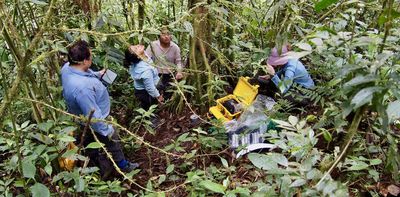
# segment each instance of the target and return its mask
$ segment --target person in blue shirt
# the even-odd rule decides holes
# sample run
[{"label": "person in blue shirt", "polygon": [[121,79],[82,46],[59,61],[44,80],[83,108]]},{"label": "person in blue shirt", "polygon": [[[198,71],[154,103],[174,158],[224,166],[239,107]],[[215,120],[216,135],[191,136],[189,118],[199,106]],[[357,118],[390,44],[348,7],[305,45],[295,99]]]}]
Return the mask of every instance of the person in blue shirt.
[{"label": "person in blue shirt", "polygon": [[[63,90],[63,96],[67,104],[68,112],[77,115],[83,115],[88,117],[91,111],[94,110],[92,118],[98,120],[91,123],[91,127],[94,129],[96,136],[101,142],[105,144],[106,149],[112,154],[114,160],[123,172],[129,172],[138,167],[138,163],[132,163],[127,161],[121,148],[118,135],[113,126],[102,121],[108,117],[110,112],[110,97],[107,89],[100,80],[101,76],[104,74],[105,70],[95,72],[90,69],[92,62],[92,56],[91,51],[87,42],[80,40],[72,44],[68,50],[68,61],[63,67],[61,71],[61,75]],[[88,153],[91,160],[98,163],[101,171],[102,177],[106,177],[111,174],[112,169],[106,167],[101,165],[105,159],[106,155],[102,154],[96,148],[94,152]],[[83,144],[87,145],[95,140],[91,132],[87,131]],[[81,127],[83,128],[83,122]]]},{"label": "person in blue shirt", "polygon": [[[260,76],[259,79],[263,81],[272,92],[279,92],[287,97],[290,97],[288,93],[294,93],[294,91],[297,96],[301,95],[296,91],[292,89],[294,84],[303,88],[310,89],[314,88],[315,84],[305,67],[298,59],[291,58],[288,53],[290,49],[290,45],[283,45],[280,52],[276,47],[272,49],[271,53],[267,61],[267,75]],[[288,100],[293,100],[292,98]]]},{"label": "person in blue shirt", "polygon": [[158,75],[158,70],[151,65],[151,59],[146,56],[143,45],[131,45],[125,52],[124,67],[128,68],[132,78],[134,81],[135,97],[139,100],[141,108],[147,110],[151,107],[149,106],[161,103],[165,100],[160,93],[157,88],[157,85],[160,79]]}]

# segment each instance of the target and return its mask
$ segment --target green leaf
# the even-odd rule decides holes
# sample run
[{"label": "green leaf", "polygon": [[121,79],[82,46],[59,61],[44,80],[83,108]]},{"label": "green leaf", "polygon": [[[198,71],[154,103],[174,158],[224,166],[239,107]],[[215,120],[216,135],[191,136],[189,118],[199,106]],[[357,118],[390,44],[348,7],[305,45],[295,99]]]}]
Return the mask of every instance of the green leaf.
[{"label": "green leaf", "polygon": [[22,164],[22,168],[24,177],[29,178],[35,179],[34,178],[36,173],[36,169],[34,164],[33,164],[31,160],[23,160]]},{"label": "green leaf", "polygon": [[174,169],[174,164],[172,164],[168,166],[166,170],[166,174],[167,174],[171,173]]},{"label": "green leaf", "polygon": [[52,172],[52,168],[51,163],[48,163],[45,167],[44,169],[47,174],[51,176]]},{"label": "green leaf", "polygon": [[76,182],[75,180],[75,186],[74,186],[77,192],[81,192],[84,191],[85,185],[85,180],[81,177],[80,176]]},{"label": "green leaf", "polygon": [[49,144],[53,143],[53,140],[49,137],[40,133],[36,133],[34,134],[31,133],[27,135],[29,136],[36,139],[37,140],[43,143],[48,145]]},{"label": "green leaf", "polygon": [[298,179],[294,181],[290,186],[291,187],[299,187],[307,183],[307,181],[303,179]]},{"label": "green leaf", "polygon": [[287,158],[284,155],[276,153],[273,153],[270,157],[273,161],[283,166],[288,167],[288,163],[289,163]]},{"label": "green leaf", "polygon": [[64,135],[60,137],[59,140],[63,142],[73,142],[77,140],[73,137],[68,135]]},{"label": "green leaf", "polygon": [[216,183],[215,183],[209,180],[204,180],[206,181],[202,181],[201,180],[200,185],[207,189],[217,193],[225,194],[226,187],[224,187],[223,185]]},{"label": "green leaf", "polygon": [[45,1],[35,0],[31,0],[32,3],[39,5],[48,5],[48,3],[44,2]]},{"label": "green leaf", "polygon": [[330,132],[325,129],[323,129],[322,133],[323,131],[323,135],[324,139],[328,142],[331,142],[332,140],[332,136]]},{"label": "green leaf", "polygon": [[36,183],[30,188],[31,190],[32,196],[35,197],[48,197],[50,196],[50,192],[48,188],[44,185],[40,183]]},{"label": "green leaf", "polygon": [[296,46],[297,46],[301,49],[307,51],[312,51],[312,48],[310,44],[306,43],[297,43]]},{"label": "green leaf", "polygon": [[20,128],[23,129],[27,127],[29,125],[30,121],[28,120],[29,121],[25,121],[25,122],[21,124]]},{"label": "green leaf", "polygon": [[382,160],[380,159],[372,159],[374,160],[370,160],[370,165],[378,165],[382,163]]},{"label": "green leaf", "polygon": [[248,156],[248,158],[252,163],[254,165],[258,168],[265,170],[273,170],[278,168],[277,163],[278,162],[273,161],[269,156],[262,154],[254,153],[250,153]]},{"label": "green leaf", "polygon": [[357,171],[366,169],[370,166],[366,163],[361,161],[358,161],[349,168],[348,169],[348,170],[353,171]]},{"label": "green leaf", "polygon": [[339,1],[337,0],[323,0],[319,1],[319,2],[315,4],[315,11],[318,12],[319,12],[333,4]]},{"label": "green leaf", "polygon": [[53,122],[45,122],[38,124],[38,128],[43,131],[48,132],[51,128],[53,126]]},{"label": "green leaf", "polygon": [[364,105],[365,104],[369,103],[372,99],[373,97],[373,93],[380,91],[382,89],[379,87],[369,87],[361,90],[352,98],[351,103],[352,104],[354,105],[353,109],[356,109]]},{"label": "green leaf", "polygon": [[86,148],[89,149],[97,149],[102,147],[103,146],[105,145],[103,143],[93,142],[89,144],[88,144]]},{"label": "green leaf", "polygon": [[227,160],[221,157],[220,158],[220,159],[222,163],[225,168],[229,168],[229,166]]},{"label": "green leaf", "polygon": [[291,116],[293,115],[289,116],[288,120],[291,125],[294,126],[298,123],[298,118],[295,116]]},{"label": "green leaf", "polygon": [[166,179],[166,175],[160,175],[158,181],[158,185],[162,184]]},{"label": "green leaf", "polygon": [[376,78],[371,75],[363,75],[355,77],[354,78],[344,84],[344,86],[345,88],[355,86],[366,83],[372,82],[376,80]]},{"label": "green leaf", "polygon": [[394,122],[393,121],[400,118],[400,100],[396,100],[396,101],[389,103],[388,107],[386,111],[388,115],[389,119],[390,122]]},{"label": "green leaf", "polygon": [[67,126],[69,127],[65,127],[62,131],[64,133],[68,134],[72,134],[74,130],[75,131],[77,128],[73,126]]},{"label": "green leaf", "polygon": [[377,182],[379,179],[380,174],[375,170],[372,169],[368,171],[369,175],[371,175],[373,179]]}]

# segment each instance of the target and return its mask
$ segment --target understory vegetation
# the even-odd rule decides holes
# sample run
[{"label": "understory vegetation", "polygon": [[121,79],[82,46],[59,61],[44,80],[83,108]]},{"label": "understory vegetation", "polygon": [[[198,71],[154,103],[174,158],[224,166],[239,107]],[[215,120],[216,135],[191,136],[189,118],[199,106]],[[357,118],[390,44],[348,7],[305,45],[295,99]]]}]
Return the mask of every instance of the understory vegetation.
[{"label": "understory vegetation", "polygon": [[[397,196],[400,192],[400,158],[398,147],[400,136],[400,33],[399,29],[400,1],[396,0],[153,0],[72,0],[0,0],[0,100],[0,196],[206,196]],[[277,148],[250,153],[237,159],[229,146],[225,127],[221,122],[209,118],[207,112],[217,99],[230,94],[241,76],[253,77],[261,70],[265,70],[265,62],[272,48],[286,43],[292,43],[293,55],[303,62],[316,84],[315,90],[304,92],[311,102],[308,106],[298,107],[283,99],[277,99],[273,109],[263,113],[278,125],[264,134],[264,139]],[[78,130],[77,119],[87,121],[86,117],[79,117],[68,113],[62,95],[60,72],[70,44],[79,39],[88,41],[93,49],[93,69],[109,68],[118,74],[116,81],[108,87],[111,98],[111,113],[113,120],[107,121],[119,130],[127,159],[140,163],[140,168],[130,173],[116,172],[115,179],[101,180],[98,167],[88,165],[88,158],[79,153],[84,149],[105,149],[101,143],[95,142],[86,147],[70,147],[77,140],[70,135]],[[164,25],[170,29],[174,42],[180,46],[184,69],[184,80],[174,82],[172,99],[163,105],[146,111],[140,109],[134,94],[133,82],[127,70],[122,65],[125,50],[129,44],[147,44],[156,39]],[[68,171],[60,167],[60,157],[77,161],[75,167]],[[162,123],[156,128],[152,127],[151,116],[158,115]],[[200,118],[196,123],[189,117],[196,113]]]}]

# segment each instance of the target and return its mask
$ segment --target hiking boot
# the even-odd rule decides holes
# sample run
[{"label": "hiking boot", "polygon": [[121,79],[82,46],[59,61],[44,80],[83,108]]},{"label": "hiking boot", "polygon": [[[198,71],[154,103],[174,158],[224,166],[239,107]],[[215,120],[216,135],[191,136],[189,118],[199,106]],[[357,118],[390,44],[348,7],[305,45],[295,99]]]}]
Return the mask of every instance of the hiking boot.
[{"label": "hiking boot", "polygon": [[134,162],[135,163],[129,162],[128,162],[126,166],[122,168],[121,169],[122,172],[127,173],[128,173],[139,167],[139,164]]}]

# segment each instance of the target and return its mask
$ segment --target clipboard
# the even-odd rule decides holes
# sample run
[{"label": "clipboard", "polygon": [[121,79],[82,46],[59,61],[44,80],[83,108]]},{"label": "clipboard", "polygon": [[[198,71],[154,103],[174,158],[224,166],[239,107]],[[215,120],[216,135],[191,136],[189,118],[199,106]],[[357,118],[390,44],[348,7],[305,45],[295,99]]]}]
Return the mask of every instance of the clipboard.
[{"label": "clipboard", "polygon": [[111,70],[110,69],[106,69],[105,73],[100,77],[100,80],[107,85],[107,86],[112,84],[115,80],[117,76],[117,74]]}]

